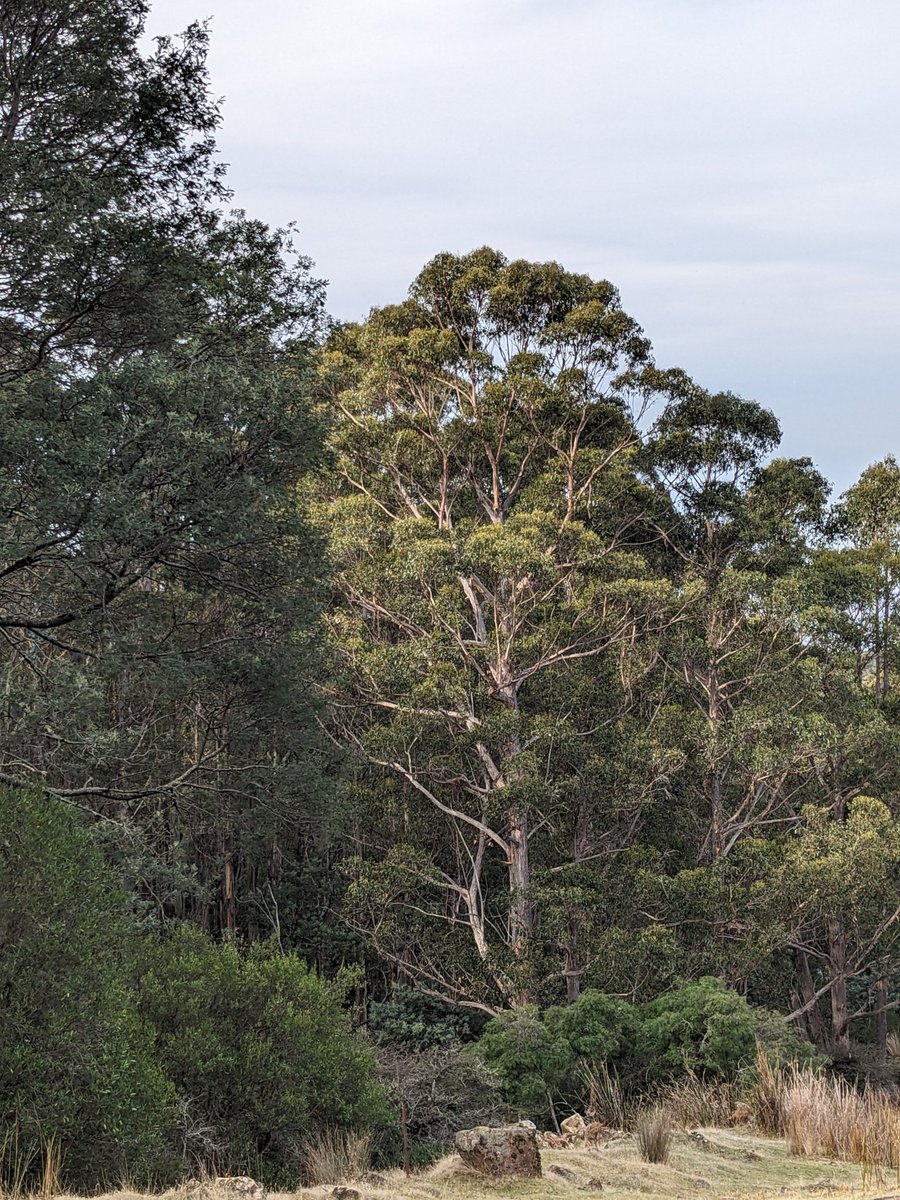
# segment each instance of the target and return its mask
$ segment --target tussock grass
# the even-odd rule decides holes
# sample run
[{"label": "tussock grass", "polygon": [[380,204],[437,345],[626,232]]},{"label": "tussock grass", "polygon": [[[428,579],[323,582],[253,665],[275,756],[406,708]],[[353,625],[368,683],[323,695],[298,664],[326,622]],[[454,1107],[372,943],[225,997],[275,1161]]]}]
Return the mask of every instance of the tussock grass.
[{"label": "tussock grass", "polygon": [[781,1098],[783,1131],[790,1152],[800,1156],[821,1156],[859,1164],[868,1168],[886,1167],[900,1169],[900,1108],[881,1092],[868,1088],[860,1092],[844,1080],[807,1071],[793,1071],[786,1075]]},{"label": "tussock grass", "polygon": [[866,1170],[886,1167],[900,1169],[900,1108],[887,1094],[869,1086],[860,1091],[844,1079],[808,1067],[771,1065],[761,1050],[757,1058],[755,1080],[746,1097],[756,1126],[762,1134],[785,1137],[789,1153],[802,1157],[820,1156],[861,1165]]},{"label": "tussock grass", "polygon": [[581,1069],[581,1075],[588,1094],[587,1112],[590,1120],[598,1120],[613,1129],[631,1129],[635,1114],[634,1105],[627,1097],[618,1073],[610,1070],[604,1061],[597,1064],[585,1063]]},{"label": "tussock grass", "polygon": [[[745,1097],[755,1126],[763,1135],[778,1136],[784,1132],[785,1124],[784,1103],[787,1082],[786,1075],[786,1068],[771,1063],[762,1047],[758,1045],[754,1081]],[[792,1076],[796,1076],[797,1072],[793,1068],[789,1070]]]},{"label": "tussock grass", "polygon": [[671,1152],[674,1135],[672,1116],[664,1106],[658,1106],[639,1115],[635,1129],[635,1138],[640,1156],[646,1163],[667,1163]]},{"label": "tussock grass", "polygon": [[306,1182],[312,1186],[345,1183],[357,1179],[370,1168],[372,1157],[372,1135],[340,1129],[326,1129],[310,1137],[300,1148],[299,1163]]},{"label": "tussock grass", "polygon": [[660,1091],[659,1099],[677,1126],[684,1128],[701,1126],[708,1127],[728,1128],[735,1123],[735,1113],[739,1112],[740,1094],[738,1086],[731,1082],[703,1080],[690,1072],[686,1077],[672,1082]]}]

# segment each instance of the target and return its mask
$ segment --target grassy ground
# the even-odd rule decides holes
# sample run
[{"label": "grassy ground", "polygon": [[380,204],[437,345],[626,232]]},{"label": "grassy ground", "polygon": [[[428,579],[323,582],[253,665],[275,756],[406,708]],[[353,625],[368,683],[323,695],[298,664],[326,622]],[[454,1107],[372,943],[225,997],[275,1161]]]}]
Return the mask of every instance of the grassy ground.
[{"label": "grassy ground", "polygon": [[[654,1165],[641,1161],[632,1138],[626,1135],[597,1150],[542,1151],[544,1179],[525,1181],[491,1182],[464,1167],[456,1156],[449,1156],[430,1169],[407,1178],[395,1171],[352,1184],[363,1195],[375,1200],[573,1200],[576,1196],[594,1194],[625,1200],[646,1200],[655,1197],[674,1200],[709,1200],[713,1197],[746,1200],[780,1196],[784,1200],[860,1200],[864,1197],[880,1200],[900,1200],[900,1178],[892,1170],[865,1177],[860,1167],[816,1158],[789,1157],[783,1142],[731,1130],[703,1130],[707,1146],[685,1134],[677,1134],[668,1164]],[[212,1183],[187,1185],[168,1194],[168,1200],[234,1200],[227,1191]],[[270,1200],[320,1200],[331,1195],[332,1187],[306,1188],[292,1195],[273,1196]],[[133,1193],[119,1191],[104,1200],[147,1200]],[[602,1190],[587,1189],[590,1180],[601,1182]]]},{"label": "grassy ground", "polygon": [[[678,1135],[667,1164],[642,1163],[632,1138],[615,1141],[600,1150],[541,1151],[544,1179],[492,1183],[466,1169],[457,1157],[448,1157],[425,1173],[406,1180],[398,1171],[385,1176],[385,1187],[358,1184],[359,1189],[380,1200],[540,1200],[553,1198],[574,1200],[590,1180],[602,1182],[602,1194],[622,1200],[647,1200],[656,1196],[681,1200],[699,1200],[713,1196],[777,1196],[807,1200],[826,1195],[832,1200],[880,1196],[900,1200],[900,1182],[893,1171],[865,1180],[858,1166],[814,1158],[791,1158],[782,1141],[719,1129],[702,1130],[710,1146],[702,1146],[685,1134]],[[309,1198],[330,1193],[330,1189],[314,1188],[301,1193]],[[572,1173],[564,1177],[557,1169]]]},{"label": "grassy ground", "polygon": [[[789,1156],[782,1141],[730,1131],[703,1130],[710,1147],[704,1147],[685,1134],[677,1135],[668,1164],[658,1166],[641,1161],[632,1137],[624,1137],[598,1150],[542,1151],[544,1178],[540,1180],[492,1183],[465,1168],[455,1156],[444,1159],[429,1171],[406,1180],[400,1172],[385,1176],[385,1186],[360,1183],[357,1188],[377,1200],[558,1200],[590,1193],[584,1190],[590,1179],[602,1182],[602,1194],[621,1200],[645,1200],[649,1197],[695,1200],[712,1197],[789,1197],[807,1200],[828,1196],[832,1200],[848,1200],[865,1196],[900,1198],[900,1181],[893,1172],[864,1180],[860,1167],[818,1159],[802,1159]],[[305,1189],[303,1197],[321,1197],[331,1192],[324,1189]],[[559,1167],[570,1175],[558,1174]]]}]

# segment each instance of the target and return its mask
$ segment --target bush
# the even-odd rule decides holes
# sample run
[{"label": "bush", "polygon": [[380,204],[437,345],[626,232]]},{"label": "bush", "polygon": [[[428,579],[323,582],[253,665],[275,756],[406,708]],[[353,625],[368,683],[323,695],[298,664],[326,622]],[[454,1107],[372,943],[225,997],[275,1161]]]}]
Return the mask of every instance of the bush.
[{"label": "bush", "polygon": [[5,1134],[17,1144],[17,1162],[28,1164],[21,1186],[35,1186],[47,1145],[56,1148],[66,1186],[88,1188],[126,1172],[138,1180],[172,1168],[162,1152],[174,1113],[174,1093],[153,1056],[152,1036],[137,1014],[130,989],[140,943],[123,893],[78,814],[56,798],[4,790],[0,794],[0,990],[3,1030],[0,1039],[0,1141]]},{"label": "bush", "polygon": [[361,1131],[388,1124],[391,1114],[371,1050],[353,1034],[341,1004],[341,989],[318,978],[299,959],[266,946],[243,952],[234,944],[217,945],[198,932],[185,930],[166,940],[152,942],[148,948],[149,964],[140,989],[140,1010],[155,1029],[157,1058],[183,1098],[190,1098],[195,1120],[205,1131],[205,1144],[193,1149],[199,1157],[210,1146],[210,1167],[255,1175],[274,1186],[294,1186],[302,1141],[327,1127]]},{"label": "bush", "polygon": [[[482,1124],[493,1124],[503,1120],[505,1107],[501,1100],[498,1077],[471,1046],[450,1043],[419,1051],[397,1044],[379,1046],[376,1051],[381,1077],[388,1091],[406,1104],[409,1135],[421,1161],[424,1152],[426,1161],[445,1152],[456,1131]],[[398,1143],[384,1147],[385,1158],[400,1162],[400,1147]]]},{"label": "bush", "polygon": [[549,1097],[557,1090],[574,1066],[575,1054],[567,1039],[562,1034],[552,1032],[540,1017],[536,1008],[529,1006],[502,1013],[490,1021],[477,1045],[478,1054],[497,1074],[502,1094],[509,1104],[521,1112],[538,1115],[547,1111]]},{"label": "bush", "polygon": [[378,1043],[400,1045],[413,1050],[423,1050],[472,1040],[473,1017],[468,1013],[439,1000],[405,988],[398,988],[390,1000],[369,1004],[368,1023],[369,1029]]},{"label": "bush", "polygon": [[692,1072],[702,1077],[733,1078],[743,1066],[752,1062],[755,1053],[757,1020],[753,1010],[744,998],[726,988],[717,978],[704,977],[694,983],[685,984],[644,1005],[641,1014],[640,1051],[647,1073],[652,1077],[669,1076],[683,1072]]},{"label": "bush", "polygon": [[638,1036],[639,1020],[634,1007],[623,1000],[589,989],[570,1005],[547,1008],[543,1018],[553,1042],[560,1040],[567,1042],[574,1054],[594,1062],[615,1062],[631,1053]]}]

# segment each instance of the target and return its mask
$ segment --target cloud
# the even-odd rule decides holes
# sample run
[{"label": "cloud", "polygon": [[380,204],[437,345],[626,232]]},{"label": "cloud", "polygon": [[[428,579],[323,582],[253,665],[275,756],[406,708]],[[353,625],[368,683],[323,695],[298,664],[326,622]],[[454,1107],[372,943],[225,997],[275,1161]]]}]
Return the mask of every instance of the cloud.
[{"label": "cloud", "polygon": [[828,0],[327,0],[156,0],[150,18],[151,32],[170,31],[199,16],[213,15],[212,84],[227,99],[221,145],[240,204],[273,223],[298,220],[301,243],[331,282],[331,310],[347,319],[401,296],[420,266],[437,251],[493,243],[510,254],[557,259],[569,267],[612,278],[656,345],[660,361],[678,361],[710,385],[744,391],[777,408],[793,453],[813,453],[843,487],[872,459],[899,447],[894,384],[900,365],[900,268],[895,230],[900,188],[896,47],[900,33],[900,7],[892,0],[861,0],[854,7]]}]

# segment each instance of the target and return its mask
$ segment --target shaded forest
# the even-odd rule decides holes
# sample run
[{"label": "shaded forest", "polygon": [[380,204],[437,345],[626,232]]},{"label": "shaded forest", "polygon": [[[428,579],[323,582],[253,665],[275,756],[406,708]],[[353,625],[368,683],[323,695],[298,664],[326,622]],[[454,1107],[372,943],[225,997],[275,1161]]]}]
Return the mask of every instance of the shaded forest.
[{"label": "shaded forest", "polygon": [[[220,117],[207,80],[204,25],[142,51],[143,0],[5,0],[0,9],[0,636],[0,1126],[62,1141],[71,1178],[94,1184],[124,1158],[162,1180],[193,1155],[219,1155],[281,1179],[297,1132],[321,1124],[379,1128],[396,1139],[396,1098],[384,1082],[412,1069],[411,1053],[477,1043],[506,1081],[505,1100],[530,1113],[566,1082],[589,1029],[598,1062],[642,1046],[630,1068],[652,1078],[663,1062],[728,1077],[767,1022],[798,1054],[884,1067],[900,995],[900,620],[900,465],[889,455],[838,497],[810,460],[779,457],[780,424],[762,403],[705,387],[664,364],[611,283],[487,249],[435,256],[397,301],[353,325],[328,318],[325,286],[290,236],[234,209],[213,141]],[[512,1062],[508,1034],[519,1021],[562,1053],[555,1077]],[[696,1057],[673,1055],[664,1015],[703,1010]],[[472,1059],[460,1088],[471,1098],[490,1084]],[[708,1051],[716,1020],[731,1030],[721,1052]]]}]

